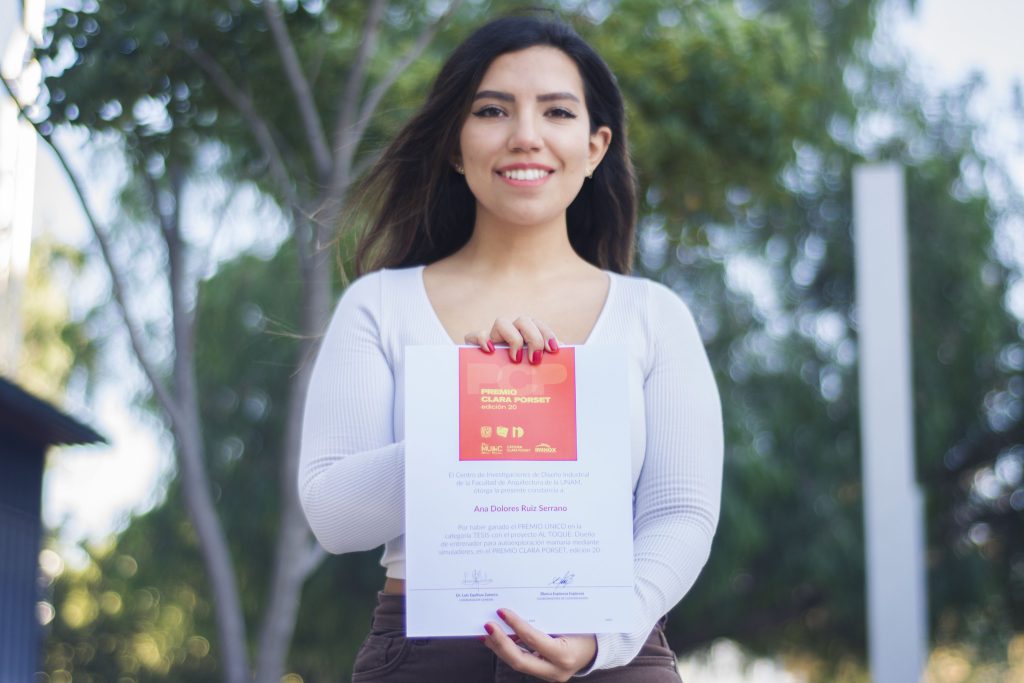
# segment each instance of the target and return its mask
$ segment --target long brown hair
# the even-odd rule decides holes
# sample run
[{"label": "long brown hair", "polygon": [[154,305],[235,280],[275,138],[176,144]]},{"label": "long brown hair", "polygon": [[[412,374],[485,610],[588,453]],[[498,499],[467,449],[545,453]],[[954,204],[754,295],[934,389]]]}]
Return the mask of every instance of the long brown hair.
[{"label": "long brown hair", "polygon": [[428,264],[454,253],[469,241],[475,220],[476,201],[463,177],[454,171],[452,163],[457,158],[460,133],[477,89],[490,64],[500,55],[540,45],[558,48],[577,63],[584,85],[585,103],[589,113],[592,132],[607,125],[613,134],[604,159],[567,209],[568,232],[571,245],[582,258],[600,268],[626,274],[632,267],[636,218],[636,183],[627,147],[623,98],[611,71],[597,53],[566,24],[531,16],[515,16],[496,20],[479,28],[454,51],[441,69],[423,106],[399,133],[355,191],[350,216],[370,216],[370,222],[356,245],[355,267],[357,276],[374,270]]}]

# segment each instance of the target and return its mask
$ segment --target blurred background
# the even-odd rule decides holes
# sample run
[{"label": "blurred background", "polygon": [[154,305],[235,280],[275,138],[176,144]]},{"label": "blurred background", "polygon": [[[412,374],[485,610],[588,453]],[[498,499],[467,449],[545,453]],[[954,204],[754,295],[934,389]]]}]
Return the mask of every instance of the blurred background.
[{"label": "blurred background", "polygon": [[605,56],[625,93],[641,199],[637,272],[673,286],[695,313],[721,388],[727,434],[722,516],[710,562],[691,592],[671,614],[668,632],[687,683],[868,681],[851,185],[852,167],[866,161],[899,161],[906,174],[917,479],[925,499],[929,682],[1024,681],[1024,53],[1020,0],[567,0],[562,2],[250,0],[85,0],[65,3],[1,0],[0,43],[5,90],[0,95],[0,374],[99,429],[112,445],[52,450],[45,475],[38,617],[44,636],[38,681],[237,681],[245,678],[286,683],[346,680],[382,580],[378,551],[337,557],[318,550],[297,510],[294,488],[299,410],[316,338],[342,288],[353,241],[339,222],[347,190],[416,107],[445,55],[479,23],[524,4],[555,9]]}]

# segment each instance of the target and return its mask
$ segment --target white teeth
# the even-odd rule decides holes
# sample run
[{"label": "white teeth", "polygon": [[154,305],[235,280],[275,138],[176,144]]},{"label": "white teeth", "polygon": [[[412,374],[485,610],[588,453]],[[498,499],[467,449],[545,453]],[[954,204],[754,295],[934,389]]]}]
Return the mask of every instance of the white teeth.
[{"label": "white teeth", "polygon": [[529,181],[542,179],[548,175],[548,171],[541,169],[516,169],[503,172],[504,177],[514,180]]}]

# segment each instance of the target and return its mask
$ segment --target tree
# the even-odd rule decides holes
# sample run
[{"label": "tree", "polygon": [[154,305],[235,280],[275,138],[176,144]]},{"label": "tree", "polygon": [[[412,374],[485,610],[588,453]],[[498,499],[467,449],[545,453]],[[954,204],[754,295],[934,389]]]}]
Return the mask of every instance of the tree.
[{"label": "tree", "polygon": [[[112,292],[135,353],[175,442],[183,498],[198,539],[214,601],[222,669],[227,681],[244,681],[250,668],[245,622],[229,546],[210,489],[195,368],[194,270],[182,218],[189,175],[206,145],[219,144],[232,152],[233,171],[256,176],[263,189],[277,198],[293,230],[302,288],[299,310],[300,356],[308,356],[329,312],[331,293],[330,258],[321,245],[331,242],[327,227],[337,218],[356,167],[357,154],[375,110],[409,63],[421,53],[458,1],[437,13],[375,0],[365,10],[298,6],[287,16],[276,1],[257,4],[230,2],[216,4],[177,2],[154,6],[136,2],[89,3],[80,9],[62,9],[53,15],[49,44],[40,51],[49,68],[47,111],[37,124],[48,143],[56,126],[71,124],[118,137],[137,182],[130,189],[161,236],[171,320],[164,342],[170,350],[166,359],[156,359],[128,299],[127,281],[111,235],[97,220],[76,182],[112,281]],[[290,383],[281,458],[278,531],[271,578],[253,666],[260,680],[279,680],[292,633],[301,585],[324,557],[310,537],[297,502],[295,486],[302,402],[310,368],[301,365]],[[313,92],[304,58],[348,74],[343,86],[324,84]],[[380,38],[406,44],[382,54]],[[398,41],[393,34],[407,35],[412,28],[413,41]],[[329,118],[336,122],[328,132],[322,121]],[[68,52],[74,62],[60,69]],[[292,95],[281,98],[281,83]]]},{"label": "tree", "polygon": [[[292,243],[286,243],[270,260],[245,254],[222,266],[215,275],[201,285],[197,301],[197,377],[203,402],[205,451],[210,454],[211,488],[229,536],[238,574],[245,620],[257,619],[264,601],[260,590],[270,578],[272,547],[265,541],[275,518],[276,473],[284,416],[274,397],[283,396],[295,367],[298,344],[294,336],[280,332],[294,326],[298,281]],[[221,656],[210,644],[216,628],[196,538],[176,487],[174,481],[164,504],[136,518],[111,545],[87,550],[91,562],[85,570],[67,570],[54,581],[52,599],[56,613],[46,641],[46,669],[105,678],[126,675],[139,680],[207,681],[217,678]],[[380,581],[375,552],[331,558],[314,573],[306,588],[286,669],[308,681],[333,680],[346,675],[364,631]],[[133,655],[133,643],[147,643],[148,661]],[[114,602],[114,593],[120,601],[117,611],[102,608]]]},{"label": "tree", "polygon": [[[709,567],[673,616],[670,638],[683,651],[721,637],[731,637],[756,651],[787,652],[834,665],[863,660],[866,642],[856,373],[856,313],[853,298],[850,178],[852,165],[866,159],[894,159],[907,166],[912,259],[918,467],[928,503],[931,623],[935,641],[983,642],[989,655],[1004,647],[1019,613],[1022,579],[1020,442],[1019,325],[1004,304],[1016,275],[993,239],[999,224],[1021,213],[1020,195],[997,164],[976,149],[970,86],[932,98],[908,78],[902,62],[874,63],[864,43],[873,29],[873,7],[865,3],[761,3],[745,18],[725,3],[695,3],[680,11],[652,3],[623,3],[592,36],[619,76],[632,112],[631,129],[643,196],[639,268],[681,290],[696,313],[723,390],[728,443],[723,517]],[[645,51],[616,38],[623,35],[643,36]]]},{"label": "tree", "polygon": [[[820,122],[793,141],[794,155],[768,189],[734,186],[689,202],[699,210],[655,220],[640,262],[687,293],[706,333],[713,364],[719,371],[729,431],[724,515],[712,559],[697,587],[672,616],[676,645],[684,649],[725,635],[761,651],[794,653],[838,666],[864,657],[864,596],[856,375],[856,313],[853,297],[850,179],[852,165],[864,159],[894,159],[907,166],[911,253],[918,471],[927,499],[931,626],[935,643],[959,641],[977,644],[980,657],[1002,657],[1020,611],[1021,511],[1019,370],[1020,322],[1006,310],[1007,295],[1017,275],[994,239],[999,224],[1021,214],[1021,197],[1002,169],[975,147],[977,125],[969,115],[972,85],[932,98],[907,78],[901,64],[872,64],[862,52],[848,60],[829,82],[852,84],[835,106],[819,110]],[[658,170],[646,177],[673,179],[672,172]]]}]

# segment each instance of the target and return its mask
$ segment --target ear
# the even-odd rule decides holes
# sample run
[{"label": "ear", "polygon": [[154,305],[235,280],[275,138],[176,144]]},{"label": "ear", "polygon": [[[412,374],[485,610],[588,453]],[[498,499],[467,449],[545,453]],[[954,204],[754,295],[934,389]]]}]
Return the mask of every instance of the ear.
[{"label": "ear", "polygon": [[464,170],[461,152],[460,150],[456,150],[449,158],[449,164],[451,168],[461,175],[464,175]]},{"label": "ear", "polygon": [[601,126],[590,135],[588,161],[588,167],[591,172],[599,165],[608,149],[612,138],[612,130],[607,126]]},{"label": "ear", "polygon": [[451,166],[454,171],[460,175],[466,175],[466,171],[462,164],[462,153],[460,150],[456,150],[449,159],[449,166]]}]

